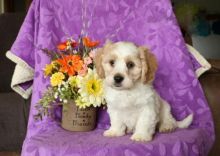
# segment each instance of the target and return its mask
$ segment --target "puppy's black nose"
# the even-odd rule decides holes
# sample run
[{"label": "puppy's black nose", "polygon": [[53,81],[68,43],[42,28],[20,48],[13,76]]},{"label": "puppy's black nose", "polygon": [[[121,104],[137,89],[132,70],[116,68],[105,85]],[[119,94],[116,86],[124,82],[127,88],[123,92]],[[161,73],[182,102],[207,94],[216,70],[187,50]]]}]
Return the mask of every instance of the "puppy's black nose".
[{"label": "puppy's black nose", "polygon": [[114,77],[115,82],[117,83],[121,83],[124,79],[124,77],[119,74],[116,74]]}]

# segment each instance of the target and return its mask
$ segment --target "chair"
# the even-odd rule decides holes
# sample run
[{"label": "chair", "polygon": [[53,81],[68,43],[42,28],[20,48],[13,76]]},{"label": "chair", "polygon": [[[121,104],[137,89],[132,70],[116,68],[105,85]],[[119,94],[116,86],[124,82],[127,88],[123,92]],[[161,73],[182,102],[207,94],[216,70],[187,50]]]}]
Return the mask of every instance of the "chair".
[{"label": "chair", "polygon": [[[27,135],[23,145],[22,156],[39,155],[102,155],[132,155],[136,156],[145,155],[176,155],[180,156],[185,155],[207,155],[214,141],[214,128],[211,113],[195,73],[198,69],[202,68],[202,62],[197,59],[192,57],[186,47],[175,19],[170,2],[169,0],[124,1],[113,0],[109,1],[95,0],[97,1],[77,0],[75,1],[63,0],[61,4],[59,0],[35,0],[32,4],[24,23],[16,40],[7,56],[19,65],[26,72],[33,72],[33,89],[32,102],[29,120]],[[141,45],[148,45],[151,50],[156,56],[159,63],[159,67],[154,84],[155,88],[163,98],[167,100],[171,105],[173,114],[178,120],[183,118],[193,111],[195,119],[190,129],[178,130],[169,134],[156,134],[155,138],[152,142],[146,143],[138,143],[130,141],[128,135],[120,138],[106,138],[102,136],[103,130],[109,126],[108,116],[105,110],[100,110],[99,115],[97,129],[91,132],[78,132],[74,133],[63,130],[58,123],[47,118],[41,122],[35,122],[33,116],[36,112],[35,106],[49,82],[43,77],[42,68],[50,60],[42,53],[41,48],[52,48],[64,38],[72,35],[76,36],[79,35],[83,28],[90,36],[102,42],[109,38],[114,41],[123,40],[131,41]],[[88,23],[82,26],[84,21],[88,21]],[[27,91],[23,87],[22,92]],[[24,83],[16,85],[24,85]]]},{"label": "chair", "polygon": [[25,137],[26,133],[26,129],[29,109],[29,104],[24,99],[14,92],[12,90],[10,87],[11,79],[14,69],[14,63],[13,63],[5,57],[6,51],[10,48],[16,37],[20,28],[24,18],[25,13],[5,13],[0,15],[0,71],[0,75],[1,79],[0,84],[0,136],[1,139],[0,144],[0,151],[17,151],[21,149],[23,141]]}]

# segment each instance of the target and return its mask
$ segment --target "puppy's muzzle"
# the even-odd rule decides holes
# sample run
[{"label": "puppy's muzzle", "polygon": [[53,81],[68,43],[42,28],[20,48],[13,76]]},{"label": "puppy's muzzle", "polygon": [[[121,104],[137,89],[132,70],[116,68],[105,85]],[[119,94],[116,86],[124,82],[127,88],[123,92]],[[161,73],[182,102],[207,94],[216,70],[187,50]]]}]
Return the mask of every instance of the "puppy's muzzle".
[{"label": "puppy's muzzle", "polygon": [[122,82],[124,79],[124,77],[120,74],[116,74],[114,77],[115,85],[116,87],[120,87]]}]

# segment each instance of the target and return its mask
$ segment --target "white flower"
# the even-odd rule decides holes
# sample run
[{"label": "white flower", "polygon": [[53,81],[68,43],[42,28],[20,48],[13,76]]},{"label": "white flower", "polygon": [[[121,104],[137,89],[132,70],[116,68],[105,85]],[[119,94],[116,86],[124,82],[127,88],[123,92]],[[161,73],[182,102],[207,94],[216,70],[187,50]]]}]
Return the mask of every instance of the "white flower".
[{"label": "white flower", "polygon": [[55,92],[54,97],[56,100],[58,97],[58,92]]},{"label": "white flower", "polygon": [[79,77],[79,92],[81,96],[82,100],[83,101],[92,105],[95,107],[99,106],[104,102],[103,87],[103,81],[100,79],[99,79],[97,74],[95,70],[93,70],[89,69],[87,75],[84,77]]}]

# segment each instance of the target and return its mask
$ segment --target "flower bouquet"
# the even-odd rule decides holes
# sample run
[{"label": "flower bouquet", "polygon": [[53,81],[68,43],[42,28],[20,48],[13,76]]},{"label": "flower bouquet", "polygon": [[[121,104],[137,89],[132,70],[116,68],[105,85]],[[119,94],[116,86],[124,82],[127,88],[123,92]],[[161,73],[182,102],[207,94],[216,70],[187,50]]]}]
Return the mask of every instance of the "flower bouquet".
[{"label": "flower bouquet", "polygon": [[93,41],[88,37],[80,37],[77,42],[71,38],[66,41],[62,43],[58,44],[56,50],[52,50],[44,49],[43,50],[51,59],[51,63],[46,65],[44,69],[44,75],[50,78],[50,85],[43,95],[36,107],[39,113],[35,117],[38,119],[46,115],[51,116],[53,115],[54,109],[57,105],[62,105],[62,121],[61,126],[65,129],[72,131],[88,131],[94,129],[95,125],[96,117],[96,107],[98,107],[105,103],[103,96],[103,84],[102,80],[98,78],[98,76],[94,67],[94,62],[93,62],[96,49],[99,44],[99,41]]}]

